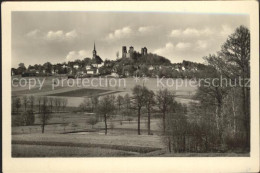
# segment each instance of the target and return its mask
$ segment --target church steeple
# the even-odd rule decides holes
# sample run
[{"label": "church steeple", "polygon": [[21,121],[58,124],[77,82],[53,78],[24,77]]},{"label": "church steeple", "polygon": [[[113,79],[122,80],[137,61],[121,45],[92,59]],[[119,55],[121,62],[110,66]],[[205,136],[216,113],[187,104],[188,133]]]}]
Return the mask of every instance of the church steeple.
[{"label": "church steeple", "polygon": [[95,58],[96,57],[96,53],[95,42],[94,43],[94,47],[93,54],[93,58]]}]

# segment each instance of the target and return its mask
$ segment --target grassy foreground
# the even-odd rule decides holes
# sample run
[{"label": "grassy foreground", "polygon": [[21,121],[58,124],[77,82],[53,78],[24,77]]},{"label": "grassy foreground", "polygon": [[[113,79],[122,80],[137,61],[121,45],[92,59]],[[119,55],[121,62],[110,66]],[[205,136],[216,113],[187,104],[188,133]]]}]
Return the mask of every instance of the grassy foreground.
[{"label": "grassy foreground", "polygon": [[96,148],[91,147],[91,148],[76,147],[70,146],[53,146],[33,145],[25,145],[13,144],[12,147],[12,157],[103,157],[107,156],[111,157],[116,156],[118,157],[123,156],[133,156],[137,154],[139,153],[125,151],[110,149],[106,149],[98,147]]}]

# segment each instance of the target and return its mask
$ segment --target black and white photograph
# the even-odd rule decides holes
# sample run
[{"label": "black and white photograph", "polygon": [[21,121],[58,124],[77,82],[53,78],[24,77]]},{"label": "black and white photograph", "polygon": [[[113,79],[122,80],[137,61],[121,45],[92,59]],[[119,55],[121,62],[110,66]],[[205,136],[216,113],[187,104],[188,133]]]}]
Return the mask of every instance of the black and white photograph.
[{"label": "black and white photograph", "polygon": [[[47,159],[58,158],[165,158],[252,158],[252,136],[257,131],[252,131],[252,117],[259,116],[259,112],[252,111],[252,80],[252,62],[259,66],[259,57],[252,52],[252,18],[249,13],[241,12],[232,13],[222,12],[206,12],[138,10],[91,10],[83,10],[18,10],[10,11],[10,67],[6,68],[9,75],[8,85],[10,89],[9,93],[10,107],[9,114],[3,114],[10,117],[10,159],[43,158]],[[142,6],[135,2],[138,9],[145,8],[146,2],[142,2]],[[127,2],[120,2],[122,6],[127,6]]]}]

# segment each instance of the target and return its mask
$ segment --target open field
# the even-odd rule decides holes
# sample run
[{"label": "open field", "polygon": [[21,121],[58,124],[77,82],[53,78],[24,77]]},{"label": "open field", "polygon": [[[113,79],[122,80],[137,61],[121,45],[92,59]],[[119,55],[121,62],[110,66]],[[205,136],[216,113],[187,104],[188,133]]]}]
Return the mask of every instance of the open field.
[{"label": "open field", "polygon": [[[92,126],[87,123],[87,120],[95,114],[89,113],[75,113],[69,112],[67,113],[55,113],[51,114],[51,119],[45,127],[45,133],[52,133],[56,134],[63,133],[78,132],[99,131],[103,133],[104,123],[102,120],[92,127]],[[131,121],[126,120],[127,117],[124,117],[124,120],[122,120],[122,116],[116,116],[112,119],[108,120],[108,133],[119,134],[126,134],[130,133],[135,135],[137,132],[136,127],[137,129],[137,117],[132,117]],[[35,114],[35,121],[34,125],[28,126],[18,126],[12,127],[12,134],[30,134],[41,133],[41,129],[39,117],[39,114]],[[151,131],[158,131],[159,129],[158,124],[160,124],[160,120],[155,118],[151,119]],[[147,130],[146,123],[147,125],[147,120],[144,116],[141,120],[141,129],[143,134],[147,134],[146,130]],[[113,124],[113,128],[111,130],[111,124]],[[12,115],[15,116],[17,115]]]},{"label": "open field", "polygon": [[[51,114],[51,119],[45,127],[45,133],[41,134],[41,124],[39,114],[35,114],[35,124],[28,126],[18,126],[12,127],[12,157],[90,157],[94,156],[98,157],[109,156],[157,156],[165,154],[165,145],[162,143],[160,126],[161,120],[155,117],[151,117],[151,133],[154,135],[147,135],[147,116],[145,112],[141,118],[141,135],[137,135],[137,117],[133,115],[131,122],[123,115],[115,115],[110,119],[108,119],[108,135],[104,135],[104,122],[101,120],[92,127],[88,122],[89,118],[95,116],[93,113],[81,112],[77,112],[67,109],[66,112]],[[87,87],[69,86],[77,79],[70,79],[70,83],[67,83],[68,80],[63,78],[64,82],[61,86],[53,86],[54,77],[39,78],[45,82],[39,91],[39,83],[29,90],[28,86],[24,87],[12,87],[12,96],[34,95],[35,97],[42,96],[64,98],[68,98],[68,107],[78,107],[86,97],[99,96],[110,94],[120,95],[131,94],[133,88],[136,84],[150,86],[148,88],[156,92],[164,87],[157,87],[157,79],[151,77],[145,84],[140,77],[140,81],[134,81],[132,77],[123,79],[126,84],[114,87],[108,86]],[[176,94],[176,101],[188,104],[192,100],[191,98],[196,91],[196,87],[185,86],[178,88],[178,82],[187,82],[187,80],[179,80],[171,79],[177,83],[167,88]],[[29,82],[29,77],[27,83]]]},{"label": "open field", "polygon": [[[56,152],[62,151],[64,147],[68,149],[68,155],[73,155],[74,150],[78,151],[80,147],[81,148],[86,149],[82,152],[87,152],[85,156],[89,156],[94,155],[95,152],[96,151],[100,152],[105,151],[103,154],[99,154],[94,156],[120,156],[123,152],[125,156],[126,155],[133,154],[147,153],[163,149],[164,147],[161,141],[159,136],[155,136],[141,135],[142,136],[134,135],[106,135],[98,133],[90,133],[86,135],[74,134],[36,134],[12,135],[13,152],[13,156],[33,156],[30,151],[26,151],[31,148],[34,150],[40,149],[36,153],[41,156],[42,156],[47,147],[53,146],[55,148],[61,148]],[[116,150],[121,152],[114,154],[110,155],[110,152],[116,151]],[[55,156],[55,154],[48,154],[49,151],[44,154]],[[19,150],[19,148],[23,148],[23,151]],[[44,146],[40,148],[39,146]],[[106,153],[107,150],[109,153]]]},{"label": "open field", "polygon": [[134,152],[129,152],[118,150],[109,149],[97,148],[90,148],[63,146],[53,146],[33,145],[25,145],[13,144],[12,147],[12,157],[99,157],[110,156],[110,157],[114,156],[118,157],[123,156],[131,156],[137,154]]},{"label": "open field", "polygon": [[89,96],[89,97],[100,94],[106,92],[110,91],[108,90],[93,89],[89,89],[84,88],[76,90],[75,90],[59,93],[49,95],[52,96],[58,96],[73,97],[84,97]]},{"label": "open field", "polygon": [[[126,93],[131,95],[133,87],[138,84],[139,85],[149,86],[149,90],[150,89],[156,92],[160,89],[167,88],[171,91],[175,92],[176,96],[176,100],[183,103],[189,103],[190,101],[194,101],[190,98],[195,94],[197,87],[189,84],[189,79],[168,79],[166,78],[158,82],[158,79],[154,78],[149,78],[149,81],[143,82],[141,77],[138,82],[133,79],[135,78],[121,78],[123,79],[115,78],[111,79],[107,78],[108,82],[110,80],[117,81],[118,85],[113,87],[109,85],[98,85],[85,87],[81,85],[82,84],[77,85],[77,79],[72,79],[68,80],[64,78],[58,78],[56,79],[64,80],[61,84],[61,82],[54,87],[53,82],[56,78],[54,77],[39,78],[43,83],[41,90],[39,84],[35,85],[34,87],[29,89],[28,84],[29,86],[29,77],[27,77],[27,85],[24,87],[12,87],[12,96],[20,96],[27,95],[42,96],[55,97],[68,98],[68,106],[73,106],[77,107],[84,99],[84,97],[99,96],[99,95],[110,94],[120,95],[124,96]],[[88,80],[92,80],[96,81],[100,78],[88,78]],[[167,84],[167,80],[171,81],[169,86],[165,84]],[[17,81],[14,85],[18,85]],[[72,82],[75,85],[71,85]]]}]

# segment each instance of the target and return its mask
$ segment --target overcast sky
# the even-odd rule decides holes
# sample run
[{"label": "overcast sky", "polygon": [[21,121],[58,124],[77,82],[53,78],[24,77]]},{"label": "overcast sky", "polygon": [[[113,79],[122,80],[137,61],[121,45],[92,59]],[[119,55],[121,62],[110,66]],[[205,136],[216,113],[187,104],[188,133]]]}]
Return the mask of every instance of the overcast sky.
[{"label": "overcast sky", "polygon": [[17,67],[21,61],[27,65],[42,64],[48,61],[52,63],[60,63],[77,59],[82,59],[86,57],[92,57],[93,44],[96,43],[97,54],[103,59],[116,59],[116,52],[119,51],[121,56],[122,46],[133,46],[135,50],[140,51],[141,47],[147,46],[149,52],[155,53],[166,57],[174,63],[186,60],[197,62],[203,62],[202,57],[220,50],[220,47],[224,42],[229,34],[233,33],[236,27],[243,25],[249,27],[249,16],[245,15],[209,14],[161,13],[119,12],[12,12],[12,67]]}]

